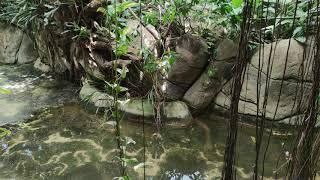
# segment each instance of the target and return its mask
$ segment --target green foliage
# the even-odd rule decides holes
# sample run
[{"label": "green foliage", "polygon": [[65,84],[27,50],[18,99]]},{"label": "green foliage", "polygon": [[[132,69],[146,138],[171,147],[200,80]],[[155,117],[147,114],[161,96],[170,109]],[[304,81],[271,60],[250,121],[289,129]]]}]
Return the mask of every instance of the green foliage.
[{"label": "green foliage", "polygon": [[209,77],[212,78],[216,75],[217,71],[218,70],[214,67],[210,66],[207,72]]},{"label": "green foliage", "polygon": [[16,1],[12,0],[7,0],[9,1],[4,1],[1,5],[0,15],[1,19],[2,20],[16,24],[18,26],[26,28],[26,27],[38,17],[37,9],[37,4],[30,0],[20,0]]},{"label": "green foliage", "polygon": [[232,0],[232,5],[237,8],[239,7],[243,4],[243,0]]},{"label": "green foliage", "polygon": [[159,24],[159,20],[157,12],[150,10],[146,10],[148,11],[143,11],[143,22],[146,24],[150,24],[154,26],[158,26]]},{"label": "green foliage", "polygon": [[15,24],[16,25],[21,28],[25,29],[30,27],[34,28],[38,25],[44,25],[44,26],[48,25],[54,14],[59,8],[64,3],[60,3],[50,4],[49,1],[43,0],[17,0],[19,1],[11,0],[4,0],[4,1],[0,3],[0,20]]},{"label": "green foliage", "polygon": [[144,71],[148,72],[149,73],[153,73],[157,71],[158,70],[158,66],[159,62],[158,60],[149,49],[144,48],[143,50],[144,64]]},{"label": "green foliage", "polygon": [[175,61],[176,57],[176,53],[175,52],[168,49],[164,52],[160,58],[155,57],[152,52],[148,49],[144,48],[146,49],[143,49],[144,63],[144,71],[149,73],[152,74],[158,72],[160,72],[166,74],[169,70],[172,65]]},{"label": "green foliage", "polygon": [[[279,36],[283,38],[288,38],[292,37],[299,41],[304,42],[305,40],[304,36],[305,36],[307,12],[308,1],[299,1],[296,8],[296,1],[279,1],[281,2],[273,1],[268,1],[270,2],[264,0],[260,2],[257,8],[257,12],[256,16],[257,22],[263,22],[267,25],[264,27],[257,27],[262,28],[263,32],[272,40],[273,39],[272,35],[276,33]],[[297,10],[295,15],[295,9]]]},{"label": "green foliage", "polygon": [[75,35],[73,38],[74,39],[88,39],[90,37],[91,31],[85,27],[83,26],[78,26],[77,24],[73,24],[73,31]]},{"label": "green foliage", "polygon": [[122,87],[120,84],[114,83],[110,83],[106,81],[105,80],[106,85],[105,89],[108,91],[106,92],[110,92],[114,91],[118,94],[122,92],[126,92],[128,89],[126,87]]},{"label": "green foliage", "polygon": [[13,133],[11,131],[4,128],[1,128],[0,126],[0,139],[10,135]]},{"label": "green foliage", "polygon": [[116,41],[116,46],[115,53],[117,57],[124,55],[128,52],[129,44],[131,42],[132,36],[129,31],[127,27],[127,21],[132,15],[130,12],[131,8],[137,7],[140,4],[132,1],[125,1],[125,2],[114,4],[109,5],[106,7],[101,7],[96,11],[103,13],[105,18],[105,22],[104,26],[108,27],[112,38],[113,37],[114,37]]}]

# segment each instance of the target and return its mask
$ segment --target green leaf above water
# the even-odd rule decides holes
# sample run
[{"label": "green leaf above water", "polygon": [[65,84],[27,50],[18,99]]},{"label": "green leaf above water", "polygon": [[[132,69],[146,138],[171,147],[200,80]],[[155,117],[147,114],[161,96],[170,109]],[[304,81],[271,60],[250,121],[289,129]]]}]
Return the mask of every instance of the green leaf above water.
[{"label": "green leaf above water", "polygon": [[0,88],[0,93],[5,94],[12,94],[12,91],[6,89]]},{"label": "green leaf above water", "polygon": [[4,128],[1,128],[0,126],[0,139],[6,136],[7,136],[11,135],[11,131]]}]

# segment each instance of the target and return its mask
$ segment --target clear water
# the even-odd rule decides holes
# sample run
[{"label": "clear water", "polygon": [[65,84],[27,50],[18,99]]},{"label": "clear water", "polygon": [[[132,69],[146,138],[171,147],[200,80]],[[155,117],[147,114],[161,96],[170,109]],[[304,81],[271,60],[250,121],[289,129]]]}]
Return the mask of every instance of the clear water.
[{"label": "clear water", "polygon": [[[114,122],[105,120],[102,116],[86,111],[84,107],[74,102],[75,88],[71,85],[42,76],[40,80],[33,81],[22,92],[16,92],[8,97],[0,95],[0,108],[7,106],[3,112],[11,110],[12,105],[7,103],[25,103],[19,108],[15,108],[16,113],[0,114],[0,123],[25,121],[18,126],[14,127],[12,136],[0,139],[0,179],[32,180],[37,179],[72,180],[108,180],[121,175],[121,168],[118,162],[117,142],[115,137]],[[143,135],[142,124],[133,123],[126,119],[121,120],[121,136],[128,140],[124,142],[126,159],[131,159],[126,166],[126,171],[132,179],[143,179],[144,170],[141,165],[144,159],[143,138],[145,136],[146,158],[146,167],[145,171],[147,179],[219,179],[223,163],[224,146],[227,133],[226,124],[226,119],[213,114],[214,115],[204,115],[198,119],[203,122],[209,127],[209,131],[196,124],[189,128],[173,128],[165,127],[159,133],[156,127],[147,124]],[[253,166],[255,155],[255,128],[242,124],[239,128],[237,163],[237,169],[238,179],[252,179]],[[293,139],[292,135],[285,135],[281,132],[275,132],[271,139],[265,163],[265,176],[274,180],[274,171],[279,172],[280,176],[284,173],[286,165],[286,154]],[[12,75],[11,70],[2,71],[1,77],[3,81],[0,85],[9,87],[18,82],[25,84],[27,78],[19,75],[26,73],[20,69],[18,75]],[[44,88],[42,92],[46,93],[50,92],[48,96],[43,97],[42,93],[37,96],[29,92],[42,87],[43,83],[51,84]],[[32,74],[30,76],[41,77],[41,75]],[[65,103],[72,99],[73,103]],[[36,106],[29,105],[34,102]],[[261,149],[265,149],[265,143]],[[266,136],[264,142],[268,141]]]},{"label": "clear water", "polygon": [[[73,179],[82,180],[89,179],[95,180],[106,179],[112,179],[119,176],[121,168],[117,162],[117,145],[114,132],[113,122],[107,122],[100,116],[87,112],[79,104],[69,104],[60,107],[46,108],[41,110],[10,137],[1,140],[2,147],[0,159],[0,178],[5,179]],[[204,121],[210,128],[209,136],[204,133],[204,129],[196,125],[187,129],[172,129],[166,128],[159,133],[153,126],[145,126],[146,161],[147,162],[146,174],[149,179],[219,179],[223,161],[224,146],[226,135],[225,119],[213,116]],[[143,179],[143,168],[139,168],[139,164],[143,161],[143,133],[141,124],[131,123],[122,119],[121,126],[121,136],[131,138],[135,143],[127,143],[126,150],[127,159],[135,158],[138,160],[127,164],[126,172],[134,179]],[[240,127],[238,150],[238,174],[240,179],[251,179],[255,154],[254,145],[254,129],[247,126]],[[275,170],[278,157],[280,157],[278,168],[285,162],[286,146],[291,137],[278,135],[272,138],[268,155],[265,164],[265,177],[272,177]]]}]

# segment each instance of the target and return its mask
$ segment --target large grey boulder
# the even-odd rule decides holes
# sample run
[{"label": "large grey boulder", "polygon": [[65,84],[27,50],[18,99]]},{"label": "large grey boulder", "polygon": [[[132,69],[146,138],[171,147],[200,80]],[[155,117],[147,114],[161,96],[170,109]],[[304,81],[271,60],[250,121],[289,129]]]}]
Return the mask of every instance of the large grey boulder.
[{"label": "large grey boulder", "polygon": [[[257,69],[259,66],[259,56],[261,57],[260,63],[260,68],[264,74],[267,74],[268,64],[270,58],[270,66],[272,63],[271,78],[278,80],[284,79],[288,79],[297,80],[300,78],[300,69],[302,64],[305,68],[308,67],[307,72],[311,72],[312,66],[308,65],[307,58],[303,63],[304,50],[304,46],[297,41],[293,39],[289,40],[289,39],[285,39],[269,44],[265,44],[263,48],[257,50],[257,51],[253,56],[251,61],[251,65]],[[311,73],[307,73],[304,77],[304,80],[309,81],[311,80]],[[287,60],[286,71],[284,75],[284,72],[286,62]],[[290,48],[289,46],[289,42],[290,40]]]},{"label": "large grey boulder", "polygon": [[208,53],[208,47],[205,41],[201,38],[191,35],[187,34],[180,37],[177,41],[176,50],[177,56],[168,74],[168,78],[164,84],[163,89],[164,92],[169,99],[181,99],[185,93],[199,77],[205,68],[208,63],[209,54]]},{"label": "large grey boulder", "polygon": [[[267,100],[266,111],[266,118],[288,123],[291,118],[294,122],[301,118],[301,115],[306,107],[311,88],[311,84],[309,81],[312,73],[309,67],[305,66],[305,72],[309,75],[304,76],[303,83],[304,88],[301,88],[301,80],[299,80],[299,68],[306,64],[303,59],[303,49],[305,48],[292,38],[287,60],[287,68],[284,75],[284,70],[289,40],[287,39],[271,44],[266,44],[262,50],[256,52],[253,56],[250,63],[247,66],[241,93],[241,99],[239,103],[239,112],[242,114],[257,116],[257,99],[259,99],[259,106],[258,115],[262,117],[263,105],[264,100]],[[226,84],[215,100],[216,107],[227,109],[230,107],[231,81]],[[273,66],[270,72],[270,78],[267,78],[268,68],[267,69],[270,53],[271,55],[271,62],[273,62]],[[257,86],[259,72],[261,72],[259,89],[260,93],[257,94],[258,91]],[[268,87],[268,97],[265,96],[265,91]],[[259,64],[259,52],[261,56]]]},{"label": "large grey boulder", "polygon": [[17,62],[19,49],[22,42],[23,38],[24,35],[22,31],[15,27],[2,23],[0,23],[0,63],[11,64],[15,63]]},{"label": "large grey boulder", "polygon": [[35,49],[32,41],[27,34],[26,35],[23,31],[16,27],[7,24],[1,23],[0,24],[0,63],[8,64],[12,64],[16,63],[23,64],[32,62],[36,60],[37,58],[37,53]]},{"label": "large grey boulder", "polygon": [[198,79],[188,90],[184,95],[183,99],[187,104],[195,109],[200,110],[206,108],[214,99],[218,94],[222,88],[225,82],[229,80],[232,75],[232,70],[234,65],[235,59],[238,49],[236,43],[229,39],[223,39],[217,48],[217,56],[215,60],[209,64],[207,68]]},{"label": "large grey boulder", "polygon": [[225,61],[234,59],[237,55],[238,51],[238,43],[230,39],[226,38],[221,41],[217,47],[217,51],[216,58],[214,58],[218,61]]}]

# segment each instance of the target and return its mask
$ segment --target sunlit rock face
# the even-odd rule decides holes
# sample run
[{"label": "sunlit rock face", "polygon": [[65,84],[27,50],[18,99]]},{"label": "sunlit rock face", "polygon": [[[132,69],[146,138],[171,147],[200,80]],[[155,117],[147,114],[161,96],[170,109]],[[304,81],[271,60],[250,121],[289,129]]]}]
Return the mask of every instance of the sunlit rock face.
[{"label": "sunlit rock face", "polygon": [[[284,39],[271,44],[265,44],[260,50],[258,49],[247,66],[244,78],[239,105],[239,112],[243,114],[256,116],[257,114],[261,116],[262,116],[263,106],[264,101],[267,101],[265,117],[269,119],[273,119],[281,122],[295,124],[299,122],[303,116],[311,90],[312,68],[311,64],[313,63],[312,52],[311,48],[314,42],[310,41],[308,46],[305,47],[295,40]],[[230,108],[231,90],[231,81],[226,84],[215,100],[217,107]],[[257,108],[257,99],[259,99],[259,105]],[[259,91],[257,88],[257,84],[259,81]],[[257,109],[259,106],[259,112],[257,113]],[[268,92],[266,97],[266,88]],[[302,77],[300,74],[304,72]]]},{"label": "sunlit rock face", "polygon": [[29,63],[35,61],[37,57],[37,53],[31,40],[28,35],[27,35],[21,30],[13,26],[6,24],[0,22],[0,63],[8,64],[12,64],[16,63],[21,64]]}]

